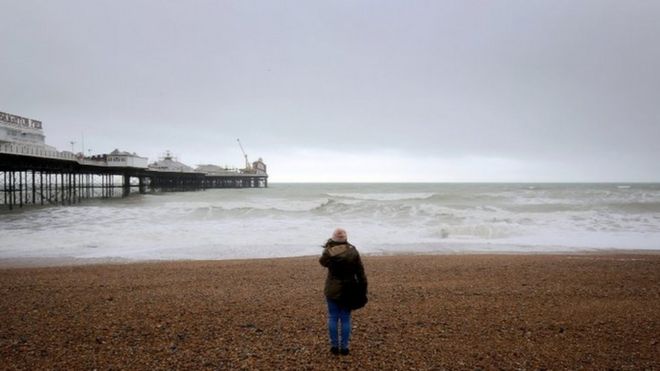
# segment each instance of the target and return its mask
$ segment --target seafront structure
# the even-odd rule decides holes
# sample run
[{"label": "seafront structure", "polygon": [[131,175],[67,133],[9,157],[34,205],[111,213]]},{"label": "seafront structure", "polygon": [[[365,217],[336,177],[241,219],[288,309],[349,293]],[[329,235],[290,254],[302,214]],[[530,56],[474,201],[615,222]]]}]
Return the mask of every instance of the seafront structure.
[{"label": "seafront structure", "polygon": [[139,156],[135,153],[131,153],[124,151],[123,152],[116,149],[109,154],[104,156],[107,166],[129,167],[142,168],[146,168],[148,163],[148,158]]},{"label": "seafront structure", "polygon": [[193,168],[180,162],[175,158],[171,154],[168,150],[165,155],[158,161],[148,165],[148,168],[155,170],[166,171],[193,172]]},{"label": "seafront structure", "polygon": [[0,152],[16,153],[36,156],[56,158],[69,158],[70,152],[59,152],[53,147],[46,145],[41,122],[27,118],[6,113],[0,111]]},{"label": "seafront structure", "polygon": [[195,170],[188,166],[166,158],[148,165],[148,159],[137,154],[116,149],[112,153],[85,157],[82,153],[75,154],[67,151],[58,151],[53,147],[46,144],[42,123],[36,120],[0,112],[0,200],[0,209],[11,209],[26,205],[73,204],[88,198],[99,197],[103,198],[127,196],[134,191],[145,193],[149,190],[154,191],[174,191],[201,190],[209,188],[256,188],[268,186],[266,166],[261,159],[253,163],[251,167],[239,170],[209,171],[208,164]]}]

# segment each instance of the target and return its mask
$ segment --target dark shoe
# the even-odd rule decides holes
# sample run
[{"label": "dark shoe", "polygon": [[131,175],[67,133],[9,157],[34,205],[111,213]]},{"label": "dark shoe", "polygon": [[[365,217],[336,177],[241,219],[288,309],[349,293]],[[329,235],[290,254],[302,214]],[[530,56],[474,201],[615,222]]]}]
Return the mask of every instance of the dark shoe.
[{"label": "dark shoe", "polygon": [[340,350],[340,354],[343,355],[348,355],[349,353],[349,349],[345,348],[344,350],[344,348]]},{"label": "dark shoe", "polygon": [[339,347],[332,347],[331,346],[330,351],[333,355],[338,355],[340,352],[338,348]]}]

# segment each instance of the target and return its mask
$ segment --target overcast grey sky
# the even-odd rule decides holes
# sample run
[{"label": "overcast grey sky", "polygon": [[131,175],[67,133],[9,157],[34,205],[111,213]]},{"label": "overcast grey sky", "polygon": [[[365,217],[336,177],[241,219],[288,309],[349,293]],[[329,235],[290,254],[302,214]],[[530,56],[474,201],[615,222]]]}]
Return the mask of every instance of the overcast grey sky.
[{"label": "overcast grey sky", "polygon": [[241,138],[251,161],[262,156],[274,181],[660,181],[660,1],[625,0],[467,1],[280,1],[176,1],[0,0],[0,110],[43,121],[47,142],[61,150],[71,149],[70,140],[80,152],[83,134],[86,148],[98,154],[120,148],[154,159],[169,149],[190,166],[205,163],[240,166],[243,160],[235,138]]}]

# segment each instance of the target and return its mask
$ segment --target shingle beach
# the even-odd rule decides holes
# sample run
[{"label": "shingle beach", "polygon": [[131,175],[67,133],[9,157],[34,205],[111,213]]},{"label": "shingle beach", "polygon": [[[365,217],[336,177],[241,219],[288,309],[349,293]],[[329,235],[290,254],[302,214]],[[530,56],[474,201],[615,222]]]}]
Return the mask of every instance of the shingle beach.
[{"label": "shingle beach", "polygon": [[660,369],[660,254],[608,254],[534,255],[452,255],[362,256],[369,282],[369,304],[353,314],[353,336],[350,356],[331,356],[326,333],[326,308],[322,291],[325,274],[316,257],[231,261],[191,261],[25,267],[11,267],[11,262],[3,262],[0,271],[0,368],[5,369],[374,369]]}]

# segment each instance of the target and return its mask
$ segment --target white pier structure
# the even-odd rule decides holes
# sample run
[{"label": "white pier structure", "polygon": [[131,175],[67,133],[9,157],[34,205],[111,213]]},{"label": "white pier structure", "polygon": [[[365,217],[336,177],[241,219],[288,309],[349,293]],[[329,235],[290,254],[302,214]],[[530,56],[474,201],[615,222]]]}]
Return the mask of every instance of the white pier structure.
[{"label": "white pier structure", "polygon": [[81,153],[76,154],[66,151],[57,151],[54,147],[46,145],[41,122],[23,117],[0,112],[0,193],[0,209],[6,208],[10,210],[17,206],[55,204],[67,205],[79,202],[85,198],[127,196],[134,190],[144,194],[148,188],[154,191],[177,191],[200,190],[211,188],[259,188],[268,186],[268,177],[265,164],[260,159],[247,169],[239,170],[204,168],[196,170],[172,160],[148,165],[148,159],[133,153],[116,150],[108,154],[86,157]]}]

